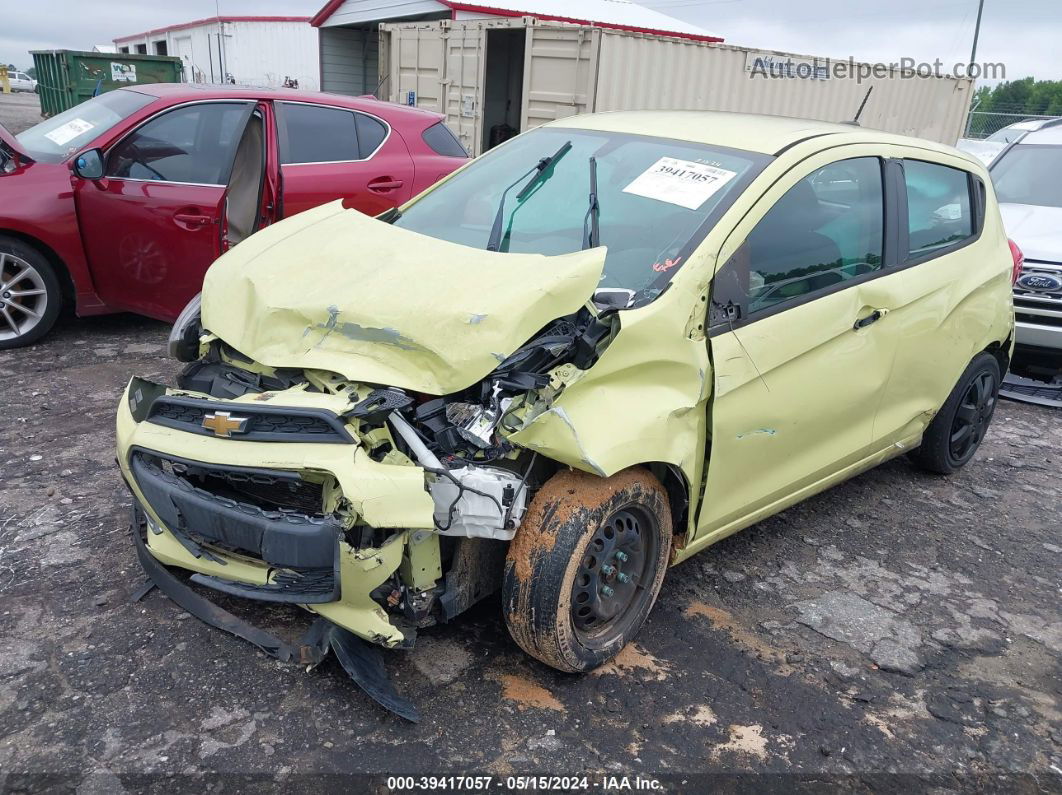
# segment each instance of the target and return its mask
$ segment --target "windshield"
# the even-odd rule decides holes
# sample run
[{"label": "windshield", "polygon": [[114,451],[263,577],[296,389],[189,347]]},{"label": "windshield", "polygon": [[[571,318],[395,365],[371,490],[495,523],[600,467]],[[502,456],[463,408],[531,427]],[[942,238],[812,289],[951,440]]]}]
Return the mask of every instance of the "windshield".
[{"label": "windshield", "polygon": [[[437,238],[477,248],[488,248],[504,190],[515,185],[505,198],[499,251],[556,255],[580,250],[587,245],[591,184],[591,156],[596,163],[596,240],[608,250],[601,287],[631,289],[639,299],[654,298],[702,239],[714,223],[770,158],[766,155],[646,136],[559,128],[541,128],[520,136],[487,154],[404,210],[394,225]],[[546,169],[527,175],[540,161],[561,151],[569,141],[571,146]]]},{"label": "windshield", "polygon": [[1055,207],[1062,207],[1062,145],[1018,144],[1011,148],[993,168],[991,174],[999,202]]},{"label": "windshield", "polygon": [[20,146],[37,161],[58,163],[142,108],[155,101],[155,97],[126,89],[121,89],[100,95],[44,121],[16,136]]}]

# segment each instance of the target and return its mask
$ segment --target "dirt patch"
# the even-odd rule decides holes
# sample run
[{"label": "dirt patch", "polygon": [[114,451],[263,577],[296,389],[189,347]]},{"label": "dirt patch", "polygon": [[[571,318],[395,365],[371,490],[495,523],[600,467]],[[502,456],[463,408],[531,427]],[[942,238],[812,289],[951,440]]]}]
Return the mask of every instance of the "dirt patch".
[{"label": "dirt patch", "polygon": [[560,712],[567,712],[564,706],[549,690],[534,682],[521,676],[510,674],[501,674],[492,677],[502,685],[502,697],[515,703],[518,708],[522,710],[531,708],[552,710]]},{"label": "dirt patch", "polygon": [[767,739],[762,735],[763,729],[759,724],[747,725],[731,724],[729,728],[729,740],[725,743],[716,746],[712,751],[712,756],[716,757],[725,752],[731,752],[743,754],[761,760],[767,759]]},{"label": "dirt patch", "polygon": [[691,712],[677,712],[667,716],[663,720],[664,724],[687,723],[702,727],[707,727],[713,725],[717,722],[717,717],[710,707],[702,705],[694,708]]},{"label": "dirt patch", "polygon": [[592,671],[593,676],[599,676],[609,674],[624,676],[644,672],[642,678],[659,681],[666,679],[669,673],[671,666],[657,658],[637,644],[631,643],[626,646],[608,663]]},{"label": "dirt patch", "polygon": [[749,650],[754,652],[762,659],[776,663],[780,673],[789,674],[794,669],[786,663],[784,653],[750,630],[729,612],[702,602],[694,601],[685,609],[684,616],[688,619],[702,617],[707,619],[713,628],[726,631],[736,643]]}]

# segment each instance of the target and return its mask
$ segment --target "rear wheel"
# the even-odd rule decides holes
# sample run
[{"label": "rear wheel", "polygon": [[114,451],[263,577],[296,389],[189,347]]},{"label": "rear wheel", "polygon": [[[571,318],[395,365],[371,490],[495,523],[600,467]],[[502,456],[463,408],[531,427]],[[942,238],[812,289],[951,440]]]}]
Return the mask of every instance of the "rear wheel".
[{"label": "rear wheel", "polygon": [[941,474],[951,474],[966,464],[975,454],[987,431],[993,415],[1001,382],[1000,367],[995,357],[987,353],[981,353],[970,363],[942,408],[927,428],[920,447],[911,454],[912,460],[923,469]]},{"label": "rear wheel", "polygon": [[0,349],[9,349],[32,344],[41,338],[51,329],[59,315],[62,300],[59,282],[52,265],[42,253],[18,240],[0,237]]},{"label": "rear wheel", "polygon": [[657,597],[668,564],[672,531],[670,511],[664,487],[647,470],[632,467],[606,479],[570,470],[556,474],[538,492],[509,549],[503,587],[503,605],[509,633],[526,652],[556,669],[571,672],[590,671],[615,656],[638,632]]}]

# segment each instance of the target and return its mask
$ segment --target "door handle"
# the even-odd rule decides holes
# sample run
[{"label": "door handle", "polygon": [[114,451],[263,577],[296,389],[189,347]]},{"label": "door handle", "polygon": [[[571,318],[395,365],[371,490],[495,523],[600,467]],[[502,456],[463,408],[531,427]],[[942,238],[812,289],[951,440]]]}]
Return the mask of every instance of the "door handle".
[{"label": "door handle", "polygon": [[404,181],[395,179],[388,177],[383,177],[372,180],[368,184],[368,188],[376,192],[385,192],[400,188],[404,185]]},{"label": "door handle", "polygon": [[863,329],[876,322],[887,314],[888,310],[886,309],[875,309],[868,315],[855,321],[853,328],[855,330]]},{"label": "door handle", "polygon": [[174,214],[174,221],[180,226],[191,229],[201,228],[214,222],[213,217],[193,212],[180,211]]}]

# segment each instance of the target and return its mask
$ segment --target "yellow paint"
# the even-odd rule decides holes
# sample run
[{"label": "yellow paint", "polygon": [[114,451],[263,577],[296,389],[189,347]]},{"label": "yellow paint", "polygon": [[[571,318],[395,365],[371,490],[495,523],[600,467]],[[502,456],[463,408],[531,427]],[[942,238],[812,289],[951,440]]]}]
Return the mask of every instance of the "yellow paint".
[{"label": "yellow paint", "polygon": [[[634,464],[663,463],[679,468],[690,488],[689,522],[675,562],[728,535],[913,447],[974,354],[1011,337],[1010,256],[987,174],[976,161],[944,146],[851,127],[720,113],[616,114],[562,120],[553,124],[683,139],[770,153],[786,148],[726,211],[660,297],[648,305],[618,313],[620,330],[598,362],[586,372],[567,365],[555,371],[552,387],[513,414],[523,423],[507,438],[560,463],[606,477]],[[372,384],[446,395],[474,385],[549,322],[583,307],[600,279],[603,248],[556,257],[485,252],[429,238],[342,209],[337,203],[303,213],[257,233],[217,261],[206,278],[203,307],[205,328],[265,368],[305,368],[316,385],[335,392],[351,380],[360,395]],[[807,302],[735,330],[706,336],[706,311],[714,276],[766,212],[793,184],[828,162],[865,155],[915,158],[965,168],[983,177],[989,193],[988,217],[980,240],[957,252]],[[333,444],[274,444],[209,438],[133,421],[123,401],[118,418],[119,458],[126,476],[131,445],[211,463],[330,473],[361,518],[371,526],[432,530],[432,502],[425,490],[424,471],[397,455],[373,462],[360,446]],[[343,602],[311,608],[364,637],[401,638],[367,593],[400,565],[410,533],[401,533],[373,561],[344,559]],[[233,407],[251,401],[343,411],[353,396],[292,390],[231,400]],[[160,559],[200,572],[211,565],[190,558],[161,535],[150,547]],[[237,561],[229,575],[250,578],[266,576],[250,562]],[[874,309],[888,310],[881,321],[856,331],[851,324]]]},{"label": "yellow paint", "polygon": [[592,295],[600,280],[605,256],[603,248],[554,257],[490,252],[432,239],[343,208],[339,201],[302,213],[262,230],[221,257],[209,270],[204,283],[203,316],[205,327],[248,357],[272,367],[314,368],[339,373],[354,381],[402,387],[432,394],[448,394],[475,384],[551,320],[579,309]]}]

